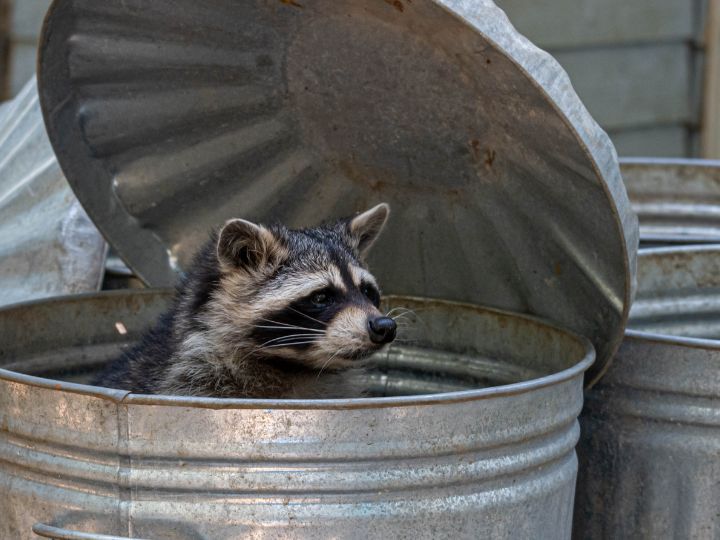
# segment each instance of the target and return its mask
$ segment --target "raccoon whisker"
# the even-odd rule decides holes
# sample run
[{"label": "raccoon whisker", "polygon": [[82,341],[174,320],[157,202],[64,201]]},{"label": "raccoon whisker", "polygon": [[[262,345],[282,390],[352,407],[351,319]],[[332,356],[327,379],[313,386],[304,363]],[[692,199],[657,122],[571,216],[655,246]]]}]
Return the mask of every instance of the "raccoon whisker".
[{"label": "raccoon whisker", "polygon": [[270,330],[304,330],[307,332],[311,332],[315,334],[321,334],[324,332],[321,330],[314,330],[311,328],[301,328],[290,326],[265,326],[257,324],[252,328],[266,328]]},{"label": "raccoon whisker", "polygon": [[[304,332],[294,331],[297,333],[287,333],[282,336],[277,336],[277,338],[287,337],[290,338],[301,336],[306,337],[313,337],[320,338],[323,336],[323,332]],[[275,330],[294,330],[287,328],[275,328]],[[262,326],[257,327],[255,328],[266,328]]]},{"label": "raccoon whisker", "polygon": [[418,326],[418,322],[417,320],[413,320],[405,319],[401,317],[394,317],[396,318],[392,318],[398,326],[412,327],[416,327]]},{"label": "raccoon whisker", "polygon": [[[281,347],[288,347],[294,345],[293,343],[281,343],[279,344],[268,345],[266,346],[261,345],[255,347],[240,358],[237,362],[241,362],[247,358],[251,357],[255,354],[261,352],[266,349]],[[312,341],[308,343],[316,343],[316,341]]]},{"label": "raccoon whisker", "polygon": [[409,319],[410,315],[411,314],[405,313],[403,313],[398,315],[390,316],[396,323],[400,321],[403,321],[413,323],[417,322],[417,320],[413,320]]},{"label": "raccoon whisker", "polygon": [[327,326],[327,324],[304,313],[291,307],[287,308],[313,321],[323,325],[323,326]]},{"label": "raccoon whisker", "polygon": [[309,332],[317,333],[321,334],[325,332],[323,330],[307,328],[298,326],[290,325],[254,325],[255,328],[269,329],[288,330],[292,329],[295,330],[303,330]]},{"label": "raccoon whisker", "polygon": [[[271,342],[279,340],[302,338],[314,338],[317,336],[305,336],[297,334],[292,336],[282,336],[266,342],[260,345],[254,347],[241,357],[235,361],[239,364],[256,353],[260,352],[265,349],[276,347],[286,347],[298,344],[304,344],[317,343],[316,338],[309,341],[303,341],[296,343],[291,342],[289,343],[280,341],[274,344],[270,344]],[[235,348],[235,354],[239,353],[239,348]]]},{"label": "raccoon whisker", "polygon": [[268,348],[288,347],[300,345],[311,344],[317,343],[317,340],[311,340],[309,341],[305,341],[285,343],[278,343],[271,345],[261,347],[257,350],[270,349]]},{"label": "raccoon whisker", "polygon": [[396,307],[391,309],[385,314],[385,316],[390,317],[392,313],[393,313],[400,310],[405,310],[405,313],[414,313],[413,311],[406,308],[400,307]]},{"label": "raccoon whisker", "polygon": [[287,327],[294,326],[296,326],[287,323],[279,322],[281,321],[276,321],[269,319],[264,318],[260,318],[262,321],[279,325],[284,326],[289,326]]},{"label": "raccoon whisker", "polygon": [[332,361],[340,352],[340,350],[338,350],[325,361],[321,367],[321,368],[318,373],[317,378],[318,380],[321,375],[323,371]]},{"label": "raccoon whisker", "polygon": [[[405,308],[398,307],[391,309],[389,313],[393,312],[393,310],[404,310],[402,313],[392,318],[396,320],[400,318],[405,317],[410,315],[414,315],[416,319],[424,324],[426,324],[422,317],[418,313],[422,311],[427,311],[428,308],[420,308],[416,310],[412,310]],[[389,314],[385,316],[390,316]]]},{"label": "raccoon whisker", "polygon": [[262,343],[262,346],[275,342],[294,339],[303,338],[313,338],[317,337],[313,334],[295,334],[291,335],[282,336],[275,338],[269,340]]},{"label": "raccoon whisker", "polygon": [[416,311],[408,308],[402,307],[396,307],[391,309],[388,313],[392,313],[400,311],[404,314],[416,314]]},{"label": "raccoon whisker", "polygon": [[309,328],[282,322],[263,318],[259,320],[277,325],[290,328],[303,329],[321,331],[323,330],[313,329]]}]

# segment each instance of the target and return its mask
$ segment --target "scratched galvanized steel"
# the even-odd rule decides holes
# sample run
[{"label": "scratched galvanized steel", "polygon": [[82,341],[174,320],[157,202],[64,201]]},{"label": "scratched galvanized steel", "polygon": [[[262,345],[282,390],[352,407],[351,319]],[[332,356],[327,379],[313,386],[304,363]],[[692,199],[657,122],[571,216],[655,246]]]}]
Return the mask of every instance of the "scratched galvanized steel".
[{"label": "scratched galvanized steel", "polygon": [[[31,527],[51,538],[96,538],[95,533],[153,539],[304,538],[532,538],[540,531],[549,539],[569,538],[577,464],[574,449],[579,433],[576,417],[582,407],[583,373],[595,357],[589,341],[528,317],[461,304],[406,298],[389,298],[389,305],[402,305],[416,311],[405,344],[392,347],[380,357],[372,377],[377,395],[462,390],[440,394],[340,400],[271,401],[143,396],[78,384],[155,319],[168,298],[167,292],[116,292],[31,303],[0,311],[0,366],[0,410],[0,538],[31,539]],[[85,532],[91,536],[72,536],[71,530]]]},{"label": "scratched galvanized steel", "polygon": [[720,246],[695,246],[641,251],[638,270],[639,292],[631,313],[630,329],[607,375],[586,395],[586,407],[581,418],[583,434],[579,447],[580,469],[575,512],[575,536],[579,539],[649,538],[656,539],[720,539],[720,340]]},{"label": "scratched galvanized steel", "polygon": [[620,343],[633,291],[637,222],[626,196],[612,144],[581,104],[560,65],[516,32],[502,12],[490,0],[220,1],[175,0],[100,2],[93,0],[55,0],[46,22],[39,61],[41,98],[49,133],[64,171],[91,217],[128,264],[150,285],[170,285],[211,229],[230,217],[280,221],[295,227],[349,214],[381,201],[390,202],[394,216],[369,261],[388,292],[466,301],[545,317],[592,339],[599,354],[591,378],[597,377]]},{"label": "scratched galvanized steel", "polygon": [[621,170],[632,206],[639,218],[641,242],[678,243],[720,242],[720,160],[624,158],[621,162]]},{"label": "scratched galvanized steel", "polygon": [[33,77],[15,99],[0,105],[0,305],[57,295],[99,290],[104,270],[106,243],[83,209],[64,178],[47,137],[38,100],[36,84]]}]

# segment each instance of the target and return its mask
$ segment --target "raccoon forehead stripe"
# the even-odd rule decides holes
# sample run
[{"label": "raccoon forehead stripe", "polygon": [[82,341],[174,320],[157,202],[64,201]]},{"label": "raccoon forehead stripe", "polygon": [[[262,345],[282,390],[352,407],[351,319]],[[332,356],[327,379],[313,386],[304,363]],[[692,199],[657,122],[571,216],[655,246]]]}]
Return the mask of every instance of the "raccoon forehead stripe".
[{"label": "raccoon forehead stripe", "polygon": [[340,290],[347,293],[347,287],[343,279],[342,274],[339,268],[334,264],[330,264],[327,269],[333,285]]},{"label": "raccoon forehead stripe", "polygon": [[314,291],[328,286],[335,283],[329,279],[327,275],[321,274],[307,274],[300,276],[293,276],[282,280],[273,287],[262,294],[262,297],[270,299],[275,298],[279,296],[283,303],[304,297]]},{"label": "raccoon forehead stripe", "polygon": [[377,289],[378,285],[373,275],[366,270],[351,263],[348,265],[348,269],[352,277],[355,286],[359,287],[362,282],[373,284]]}]

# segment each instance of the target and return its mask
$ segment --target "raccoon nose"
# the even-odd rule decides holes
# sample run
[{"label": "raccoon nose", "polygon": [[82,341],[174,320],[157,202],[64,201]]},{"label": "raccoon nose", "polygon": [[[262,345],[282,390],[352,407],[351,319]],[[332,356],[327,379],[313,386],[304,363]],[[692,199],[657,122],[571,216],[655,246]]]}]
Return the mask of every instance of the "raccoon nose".
[{"label": "raccoon nose", "polygon": [[391,317],[379,317],[374,319],[370,319],[368,322],[369,335],[372,342],[378,344],[383,344],[391,342],[395,338],[396,332],[396,323]]}]

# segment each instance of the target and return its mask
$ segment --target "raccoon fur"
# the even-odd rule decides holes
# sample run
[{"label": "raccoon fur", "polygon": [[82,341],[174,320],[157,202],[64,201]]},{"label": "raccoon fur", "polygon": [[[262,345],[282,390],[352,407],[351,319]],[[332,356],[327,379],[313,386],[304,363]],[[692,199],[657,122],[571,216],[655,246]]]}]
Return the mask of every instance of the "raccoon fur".
[{"label": "raccoon fur", "polygon": [[240,219],[229,220],[201,250],[178,288],[171,307],[139,343],[111,363],[95,381],[95,385],[129,390],[136,393],[249,398],[320,398],[361,396],[363,390],[352,382],[351,371],[363,368],[367,357],[395,338],[396,322],[379,311],[380,293],[377,282],[367,269],[363,259],[386,223],[390,207],[383,203],[353,218],[313,228],[291,230],[281,225],[263,226]]}]

